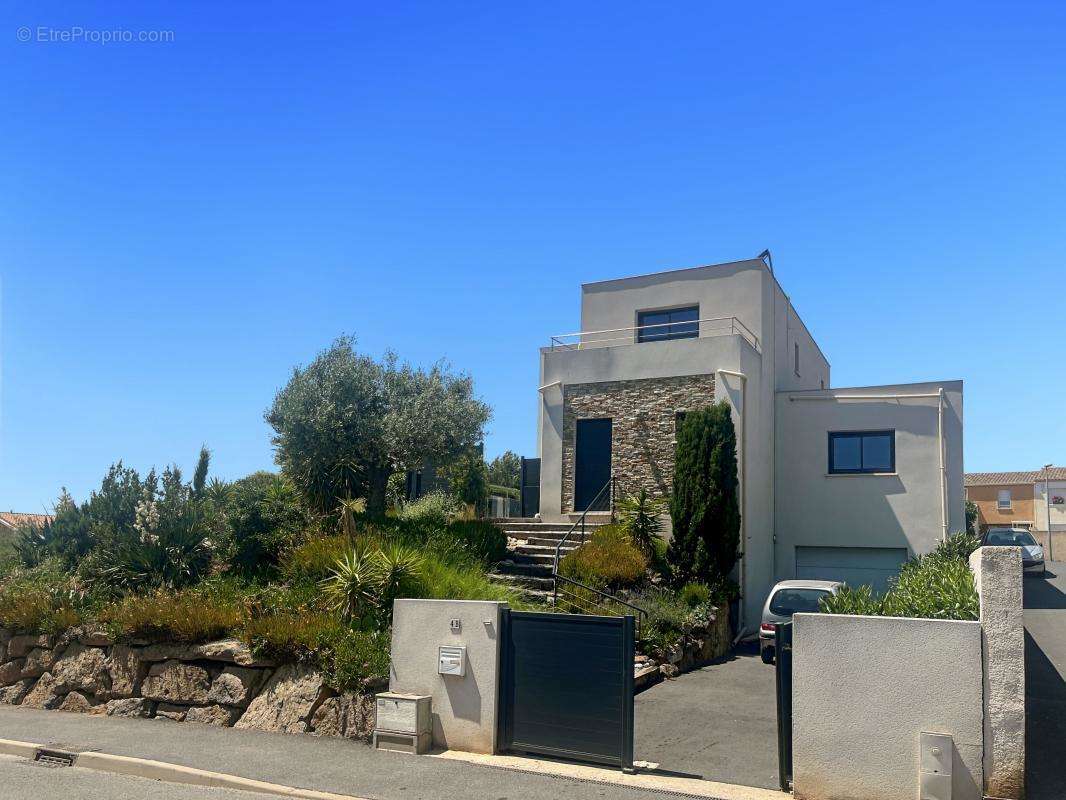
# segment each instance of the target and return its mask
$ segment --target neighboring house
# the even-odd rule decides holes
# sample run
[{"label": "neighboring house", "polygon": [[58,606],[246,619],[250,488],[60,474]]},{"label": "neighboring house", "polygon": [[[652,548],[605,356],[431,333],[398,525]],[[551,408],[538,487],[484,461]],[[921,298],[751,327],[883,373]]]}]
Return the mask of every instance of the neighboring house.
[{"label": "neighboring house", "polygon": [[10,511],[8,512],[0,512],[0,531],[14,531],[20,524],[31,523],[39,526],[51,521],[54,519],[54,515],[29,513],[23,513]]},{"label": "neighboring house", "polygon": [[[983,531],[990,527],[1004,526],[1025,528],[1038,532],[1052,531],[1066,531],[1066,467],[1053,467],[1049,470],[982,473],[965,474],[966,498],[977,506],[979,531]],[[1050,491],[1050,504],[1046,493]]]},{"label": "neighboring house", "polygon": [[540,457],[540,514],[547,521],[575,520],[582,510],[608,511],[610,500],[599,492],[612,478],[618,489],[631,492],[643,487],[660,496],[671,492],[676,424],[686,411],[724,399],[732,406],[737,431],[742,513],[742,557],[736,573],[744,594],[744,627],[757,625],[762,603],[774,581],[794,577],[839,579],[882,586],[908,556],[930,551],[947,532],[964,528],[962,465],[962,382],[954,381],[831,390],[829,364],[765,261],[755,259],[582,285],[581,332],[556,338],[541,350],[538,448]]}]

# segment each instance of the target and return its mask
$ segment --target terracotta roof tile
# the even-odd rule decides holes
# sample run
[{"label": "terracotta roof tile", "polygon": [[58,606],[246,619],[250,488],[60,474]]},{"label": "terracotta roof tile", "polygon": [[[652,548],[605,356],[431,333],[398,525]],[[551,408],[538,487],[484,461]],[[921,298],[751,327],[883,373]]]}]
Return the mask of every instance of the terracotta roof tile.
[{"label": "terracotta roof tile", "polygon": [[[998,485],[1031,484],[1044,480],[1045,476],[1044,469],[1030,471],[1000,472],[966,473],[964,479],[964,486],[991,486]],[[1051,480],[1056,481],[1066,480],[1066,467],[1053,467],[1048,472]]]},{"label": "terracotta roof tile", "polygon": [[28,523],[43,524],[53,519],[55,515],[12,512],[0,512],[0,526],[12,528],[24,523]]}]

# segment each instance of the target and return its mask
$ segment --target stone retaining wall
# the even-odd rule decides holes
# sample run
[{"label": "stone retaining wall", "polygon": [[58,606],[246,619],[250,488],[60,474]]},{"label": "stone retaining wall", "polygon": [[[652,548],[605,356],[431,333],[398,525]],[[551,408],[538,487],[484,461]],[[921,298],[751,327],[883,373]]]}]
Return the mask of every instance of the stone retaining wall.
[{"label": "stone retaining wall", "polygon": [[385,686],[368,687],[368,693],[339,693],[324,683],[320,674],[303,666],[275,664],[255,658],[244,642],[228,639],[196,645],[170,643],[133,645],[115,643],[102,631],[83,626],[58,636],[17,634],[0,628],[0,703],[83,713],[146,718],[283,732],[368,739],[374,726],[374,690]]}]

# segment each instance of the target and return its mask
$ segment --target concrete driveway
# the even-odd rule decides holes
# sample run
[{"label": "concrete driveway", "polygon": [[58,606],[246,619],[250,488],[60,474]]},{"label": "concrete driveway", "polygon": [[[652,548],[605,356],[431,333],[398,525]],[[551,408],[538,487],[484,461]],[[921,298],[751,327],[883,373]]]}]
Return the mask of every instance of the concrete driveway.
[{"label": "concrete driveway", "polygon": [[710,780],[773,789],[778,787],[775,667],[761,663],[756,646],[742,645],[733,656],[652,687],[635,697],[635,759],[660,763],[660,770]]},{"label": "concrete driveway", "polygon": [[1024,593],[1026,640],[1026,724],[1027,800],[1060,800],[1064,795],[1064,765],[1066,761],[1066,561],[1048,562],[1047,579],[1025,578]]}]

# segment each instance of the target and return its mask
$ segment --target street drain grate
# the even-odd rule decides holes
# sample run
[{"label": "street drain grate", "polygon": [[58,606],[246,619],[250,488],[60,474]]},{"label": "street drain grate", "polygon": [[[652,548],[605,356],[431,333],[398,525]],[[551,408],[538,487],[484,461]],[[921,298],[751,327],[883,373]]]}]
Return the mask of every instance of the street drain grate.
[{"label": "street drain grate", "polygon": [[43,766],[56,768],[61,767],[73,767],[76,756],[72,753],[56,750],[50,750],[41,748],[36,751],[33,761]]}]

